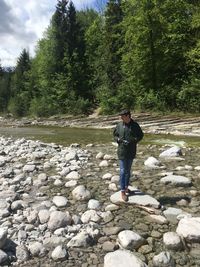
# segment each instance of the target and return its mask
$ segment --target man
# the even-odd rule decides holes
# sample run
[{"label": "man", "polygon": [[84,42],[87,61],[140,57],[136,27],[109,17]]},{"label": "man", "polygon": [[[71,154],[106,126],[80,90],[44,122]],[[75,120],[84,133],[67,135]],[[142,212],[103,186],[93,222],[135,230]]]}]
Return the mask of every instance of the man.
[{"label": "man", "polygon": [[137,144],[143,137],[143,133],[141,128],[138,123],[134,121],[131,117],[131,114],[129,110],[124,110],[119,114],[121,117],[122,121],[118,123],[113,133],[115,141],[118,143],[118,150],[117,152],[119,160],[120,168],[120,180],[121,196],[123,200],[124,201],[128,201],[128,195],[130,194],[130,190],[128,189],[130,177],[131,168],[134,157],[135,158],[136,154],[136,150]]}]

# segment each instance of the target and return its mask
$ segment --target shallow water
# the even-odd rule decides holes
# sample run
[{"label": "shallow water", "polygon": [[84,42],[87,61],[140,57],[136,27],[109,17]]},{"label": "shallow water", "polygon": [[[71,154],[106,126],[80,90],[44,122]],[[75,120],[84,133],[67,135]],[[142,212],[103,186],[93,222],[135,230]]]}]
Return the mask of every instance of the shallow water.
[{"label": "shallow water", "polygon": [[[113,142],[112,129],[102,129],[80,128],[61,127],[43,126],[44,127],[38,126],[30,126],[28,127],[0,127],[0,134],[7,137],[9,136],[15,138],[21,138],[23,137],[28,139],[39,140],[44,142],[53,143],[64,145],[68,145],[74,143],[78,143],[84,145],[91,143],[98,144],[104,144],[108,143]],[[144,144],[156,144],[165,145],[163,144],[176,145],[181,147],[190,146],[200,146],[200,137],[182,136],[164,135],[146,134],[142,142]]]}]

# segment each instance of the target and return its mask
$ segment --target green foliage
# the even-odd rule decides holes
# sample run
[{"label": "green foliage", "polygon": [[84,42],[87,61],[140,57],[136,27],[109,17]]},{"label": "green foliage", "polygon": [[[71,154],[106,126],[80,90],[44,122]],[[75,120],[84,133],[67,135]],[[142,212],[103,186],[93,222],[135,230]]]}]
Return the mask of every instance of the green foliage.
[{"label": "green foliage", "polygon": [[35,57],[30,60],[28,52],[24,48],[18,59],[14,73],[5,70],[0,66],[0,111],[9,111],[18,116],[34,115],[39,116],[48,116],[61,113],[74,114],[87,114],[99,105],[102,113],[117,113],[123,106],[132,109],[162,111],[186,110],[192,112],[199,112],[200,34],[200,5],[198,1],[178,0],[167,0],[163,1],[157,0],[108,0],[104,10],[101,5],[104,1],[96,1],[101,7],[101,14],[92,9],[76,11],[72,1],[64,0],[58,0],[51,22],[42,39],[38,41]]},{"label": "green foliage", "polygon": [[177,99],[180,110],[187,112],[198,113],[200,113],[200,79],[193,78],[190,83],[187,83],[183,85],[181,90],[179,94]]}]

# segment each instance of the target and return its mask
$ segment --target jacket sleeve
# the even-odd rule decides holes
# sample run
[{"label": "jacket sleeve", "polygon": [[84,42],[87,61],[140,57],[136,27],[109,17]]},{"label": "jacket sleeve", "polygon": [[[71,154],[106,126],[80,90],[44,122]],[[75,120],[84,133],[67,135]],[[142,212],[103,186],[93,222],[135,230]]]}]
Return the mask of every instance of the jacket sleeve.
[{"label": "jacket sleeve", "polygon": [[144,134],[141,128],[137,122],[137,125],[136,138],[136,142],[138,142],[142,140],[144,135]]},{"label": "jacket sleeve", "polygon": [[114,141],[117,142],[119,141],[119,134],[118,129],[118,125],[117,125],[114,130],[113,133]]}]

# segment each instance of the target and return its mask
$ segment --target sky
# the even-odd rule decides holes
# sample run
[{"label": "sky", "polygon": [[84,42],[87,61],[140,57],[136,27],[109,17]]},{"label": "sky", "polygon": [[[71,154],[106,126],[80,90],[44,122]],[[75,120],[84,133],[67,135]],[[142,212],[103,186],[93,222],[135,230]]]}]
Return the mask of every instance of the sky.
[{"label": "sky", "polygon": [[[34,52],[37,41],[43,37],[43,34],[50,22],[51,17],[55,11],[57,0],[0,0],[0,63],[2,67],[12,67],[16,65],[16,61],[19,56],[21,52],[24,48],[28,50],[31,56],[34,56]],[[89,7],[96,1],[94,0],[72,0],[77,10],[82,8]]]}]

